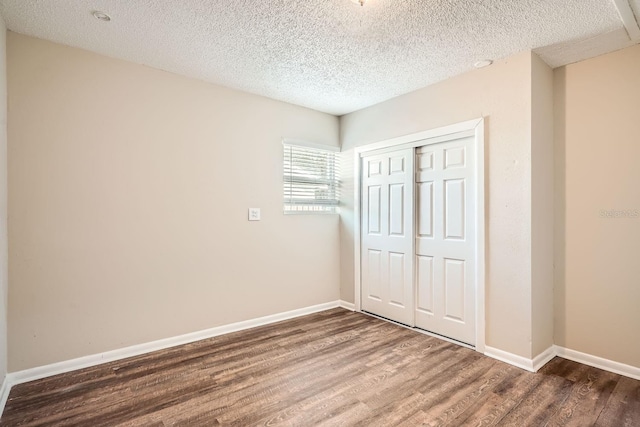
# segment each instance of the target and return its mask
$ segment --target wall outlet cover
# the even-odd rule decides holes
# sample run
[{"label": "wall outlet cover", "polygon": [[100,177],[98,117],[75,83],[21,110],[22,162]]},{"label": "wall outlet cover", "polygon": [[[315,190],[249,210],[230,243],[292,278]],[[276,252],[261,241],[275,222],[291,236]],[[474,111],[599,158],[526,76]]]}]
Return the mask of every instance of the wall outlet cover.
[{"label": "wall outlet cover", "polygon": [[250,221],[258,221],[261,219],[261,215],[260,208],[249,208],[248,219]]}]

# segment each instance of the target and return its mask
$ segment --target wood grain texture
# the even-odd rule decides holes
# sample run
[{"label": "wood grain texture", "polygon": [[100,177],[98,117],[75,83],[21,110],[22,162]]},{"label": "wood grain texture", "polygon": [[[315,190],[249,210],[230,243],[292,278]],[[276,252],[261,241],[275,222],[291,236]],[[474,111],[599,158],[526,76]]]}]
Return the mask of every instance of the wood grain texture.
[{"label": "wood grain texture", "polygon": [[226,335],[15,386],[11,391],[0,426],[311,426],[592,426],[640,426],[640,382],[556,357],[535,375],[456,345],[368,316],[339,308],[299,318]]}]

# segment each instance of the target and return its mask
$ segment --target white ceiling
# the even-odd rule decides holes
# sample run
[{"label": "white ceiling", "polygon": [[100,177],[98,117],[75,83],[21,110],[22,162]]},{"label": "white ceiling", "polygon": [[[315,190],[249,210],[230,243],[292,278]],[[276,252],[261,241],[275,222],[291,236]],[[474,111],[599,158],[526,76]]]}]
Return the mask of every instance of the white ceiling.
[{"label": "white ceiling", "polygon": [[[468,71],[480,59],[499,59],[527,49],[534,49],[546,62],[555,67],[632,45],[615,4],[628,0],[367,0],[363,8],[348,0],[0,0],[0,12],[10,30],[254,93],[338,115],[354,111]],[[112,17],[112,22],[100,22],[90,14],[95,10],[104,11]],[[640,0],[630,0],[636,11],[640,9]]]}]

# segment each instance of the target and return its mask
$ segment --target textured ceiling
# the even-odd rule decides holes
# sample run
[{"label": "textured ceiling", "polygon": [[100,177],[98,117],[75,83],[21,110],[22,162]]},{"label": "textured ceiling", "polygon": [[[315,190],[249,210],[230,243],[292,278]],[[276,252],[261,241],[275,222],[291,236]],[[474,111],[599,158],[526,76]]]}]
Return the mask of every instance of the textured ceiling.
[{"label": "textured ceiling", "polygon": [[[553,67],[632,45],[612,0],[368,0],[364,7],[345,0],[0,0],[0,12],[10,30],[80,48],[339,115],[365,107],[465,72],[481,59],[499,59],[532,48]],[[95,10],[105,11],[113,18],[111,22],[100,22],[90,14]]]},{"label": "textured ceiling", "polygon": [[[638,27],[639,30],[640,28],[640,0],[628,0],[631,9],[636,21],[635,22]],[[636,37],[638,37],[637,31],[636,33]],[[617,1],[621,1],[623,0],[619,0]]]}]

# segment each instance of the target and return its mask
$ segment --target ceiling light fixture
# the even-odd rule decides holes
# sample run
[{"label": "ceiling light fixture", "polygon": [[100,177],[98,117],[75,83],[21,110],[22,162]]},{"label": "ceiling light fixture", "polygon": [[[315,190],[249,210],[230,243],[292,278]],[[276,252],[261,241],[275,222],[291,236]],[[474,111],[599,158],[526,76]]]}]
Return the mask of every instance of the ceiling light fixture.
[{"label": "ceiling light fixture", "polygon": [[481,68],[486,67],[492,64],[493,62],[492,60],[486,59],[485,60],[481,60],[474,63],[474,67],[477,68]]},{"label": "ceiling light fixture", "polygon": [[360,5],[361,6],[363,6],[365,2],[365,0],[350,0],[353,2]]},{"label": "ceiling light fixture", "polygon": [[105,22],[109,22],[111,19],[111,17],[107,14],[103,12],[97,11],[95,11],[91,14],[97,19]]}]

